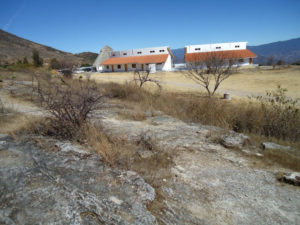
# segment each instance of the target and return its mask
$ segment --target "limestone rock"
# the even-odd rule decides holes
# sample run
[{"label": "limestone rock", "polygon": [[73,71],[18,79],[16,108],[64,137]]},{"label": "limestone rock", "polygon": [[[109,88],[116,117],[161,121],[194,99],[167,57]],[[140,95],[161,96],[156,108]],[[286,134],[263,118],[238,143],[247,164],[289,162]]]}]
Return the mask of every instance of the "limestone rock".
[{"label": "limestone rock", "polygon": [[0,151],[0,224],[114,224],[157,224],[155,217],[147,210],[146,204],[155,198],[155,190],[141,178],[137,173],[129,171],[129,172],[107,167],[102,162],[100,157],[95,154],[87,154],[88,152],[81,148],[66,142],[57,142],[58,150],[48,149],[43,149],[30,142],[15,142],[11,140],[8,144],[8,148]]},{"label": "limestone rock", "polygon": [[278,177],[278,180],[283,182],[297,186],[300,186],[300,173],[296,172],[292,172],[294,173],[283,174],[282,176]]},{"label": "limestone rock", "polygon": [[263,149],[266,150],[291,150],[291,147],[289,146],[285,146],[281,145],[271,142],[263,142],[262,145]]},{"label": "limestone rock", "polygon": [[221,136],[221,143],[224,147],[229,148],[233,148],[242,149],[242,148],[246,143],[250,141],[249,137],[245,135],[240,133],[230,132],[231,133]]}]

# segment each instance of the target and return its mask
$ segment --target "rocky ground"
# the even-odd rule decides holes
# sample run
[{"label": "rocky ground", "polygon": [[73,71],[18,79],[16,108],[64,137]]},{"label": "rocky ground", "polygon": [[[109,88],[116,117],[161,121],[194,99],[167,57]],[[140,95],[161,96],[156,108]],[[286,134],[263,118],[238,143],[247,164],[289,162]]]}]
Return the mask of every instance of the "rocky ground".
[{"label": "rocky ground", "polygon": [[42,143],[41,147],[33,142],[31,136],[30,140],[14,141],[9,135],[0,135],[2,146],[0,153],[0,224],[156,224],[156,219],[146,208],[146,203],[155,199],[155,190],[136,173],[132,171],[123,171],[104,166],[99,156],[91,153],[86,149],[71,144],[52,140],[48,140],[42,137],[35,137],[36,143]]},{"label": "rocky ground", "polygon": [[[251,141],[245,136],[210,126],[186,123],[158,112],[145,112],[145,119],[140,121],[125,119],[119,113],[126,107],[120,103],[113,103],[94,113],[91,118],[95,124],[100,124],[105,132],[111,136],[129,143],[139,143],[142,139],[145,144],[132,149],[144,160],[144,169],[148,170],[145,162],[158,159],[154,156],[166,154],[171,163],[165,166],[158,164],[156,169],[149,175],[141,168],[134,171],[106,166],[100,156],[91,149],[65,142],[38,136],[24,136],[17,141],[7,134],[0,135],[0,224],[173,224],[300,224],[300,187],[280,182],[276,178],[276,172],[293,172],[278,165],[266,165],[262,160],[264,152],[251,146]],[[126,114],[135,114],[131,108],[125,108]],[[27,103],[26,109],[20,112],[31,112],[30,107]],[[22,103],[18,101],[18,106],[22,107]],[[133,169],[138,167],[132,165]]]},{"label": "rocky ground", "polygon": [[288,170],[275,166],[267,166],[259,165],[261,154],[259,149],[251,149],[251,146],[242,146],[246,140],[245,136],[230,132],[224,137],[232,137],[238,150],[227,149],[215,141],[218,137],[222,138],[223,131],[215,127],[198,124],[187,124],[181,121],[165,115],[150,116],[144,121],[121,120],[117,115],[118,108],[107,107],[98,117],[106,131],[112,135],[124,138],[128,140],[138,140],[141,136],[163,151],[170,150],[174,153],[174,165],[171,171],[171,176],[167,178],[162,178],[163,182],[160,188],[160,193],[163,197],[164,209],[155,216],[163,224],[296,224],[300,223],[300,191],[298,187],[284,184],[277,182],[275,173],[279,170],[288,172]]}]

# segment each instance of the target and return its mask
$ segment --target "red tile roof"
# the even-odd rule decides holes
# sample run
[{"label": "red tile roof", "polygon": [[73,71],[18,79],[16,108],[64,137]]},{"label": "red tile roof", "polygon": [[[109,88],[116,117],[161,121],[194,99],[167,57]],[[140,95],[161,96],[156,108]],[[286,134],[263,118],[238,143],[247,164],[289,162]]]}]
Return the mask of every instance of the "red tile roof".
[{"label": "red tile roof", "polygon": [[219,51],[207,52],[191,53],[187,53],[185,54],[185,58],[186,62],[189,62],[202,61],[212,56],[217,56],[223,59],[231,59],[250,58],[255,58],[257,57],[254,53],[247,49],[243,50],[233,50]]},{"label": "red tile roof", "polygon": [[161,54],[159,55],[154,55],[136,56],[123,57],[113,58],[109,58],[102,62],[101,64],[103,65],[107,65],[126,64],[136,64],[155,63],[163,63],[167,60],[168,56],[168,54]]}]

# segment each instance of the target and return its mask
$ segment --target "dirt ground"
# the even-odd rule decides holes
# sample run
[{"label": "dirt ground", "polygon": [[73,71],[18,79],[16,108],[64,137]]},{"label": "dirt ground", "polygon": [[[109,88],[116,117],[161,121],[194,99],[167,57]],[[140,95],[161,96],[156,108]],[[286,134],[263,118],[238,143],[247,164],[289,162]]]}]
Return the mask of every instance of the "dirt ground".
[{"label": "dirt ground", "polygon": [[[254,68],[240,69],[239,72],[233,75],[222,83],[217,92],[222,95],[224,92],[229,93],[233,96],[240,97],[263,95],[266,93],[266,90],[275,90],[278,84],[288,89],[287,96],[295,98],[300,98],[300,66],[291,66],[288,68],[274,69],[266,69]],[[185,92],[203,90],[205,89],[186,77],[186,72],[159,72],[150,76],[161,81],[162,85],[165,90]],[[123,82],[132,80],[133,76],[132,72],[122,73],[96,73],[90,76],[93,79],[100,82]]]}]

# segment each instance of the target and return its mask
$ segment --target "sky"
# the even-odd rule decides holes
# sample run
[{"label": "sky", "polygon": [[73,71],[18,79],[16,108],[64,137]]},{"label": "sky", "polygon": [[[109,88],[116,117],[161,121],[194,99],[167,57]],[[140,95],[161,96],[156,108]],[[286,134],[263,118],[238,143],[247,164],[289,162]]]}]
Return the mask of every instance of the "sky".
[{"label": "sky", "polygon": [[65,51],[75,53],[87,51],[98,52],[103,46],[108,45],[116,50],[161,46],[169,46],[173,49],[182,48],[186,45],[216,43],[236,41],[248,41],[248,45],[257,45],[300,37],[300,0],[209,0],[205,1],[199,0],[155,0],[149,1],[141,0],[17,0],[0,0],[0,29],[29,40]]}]

